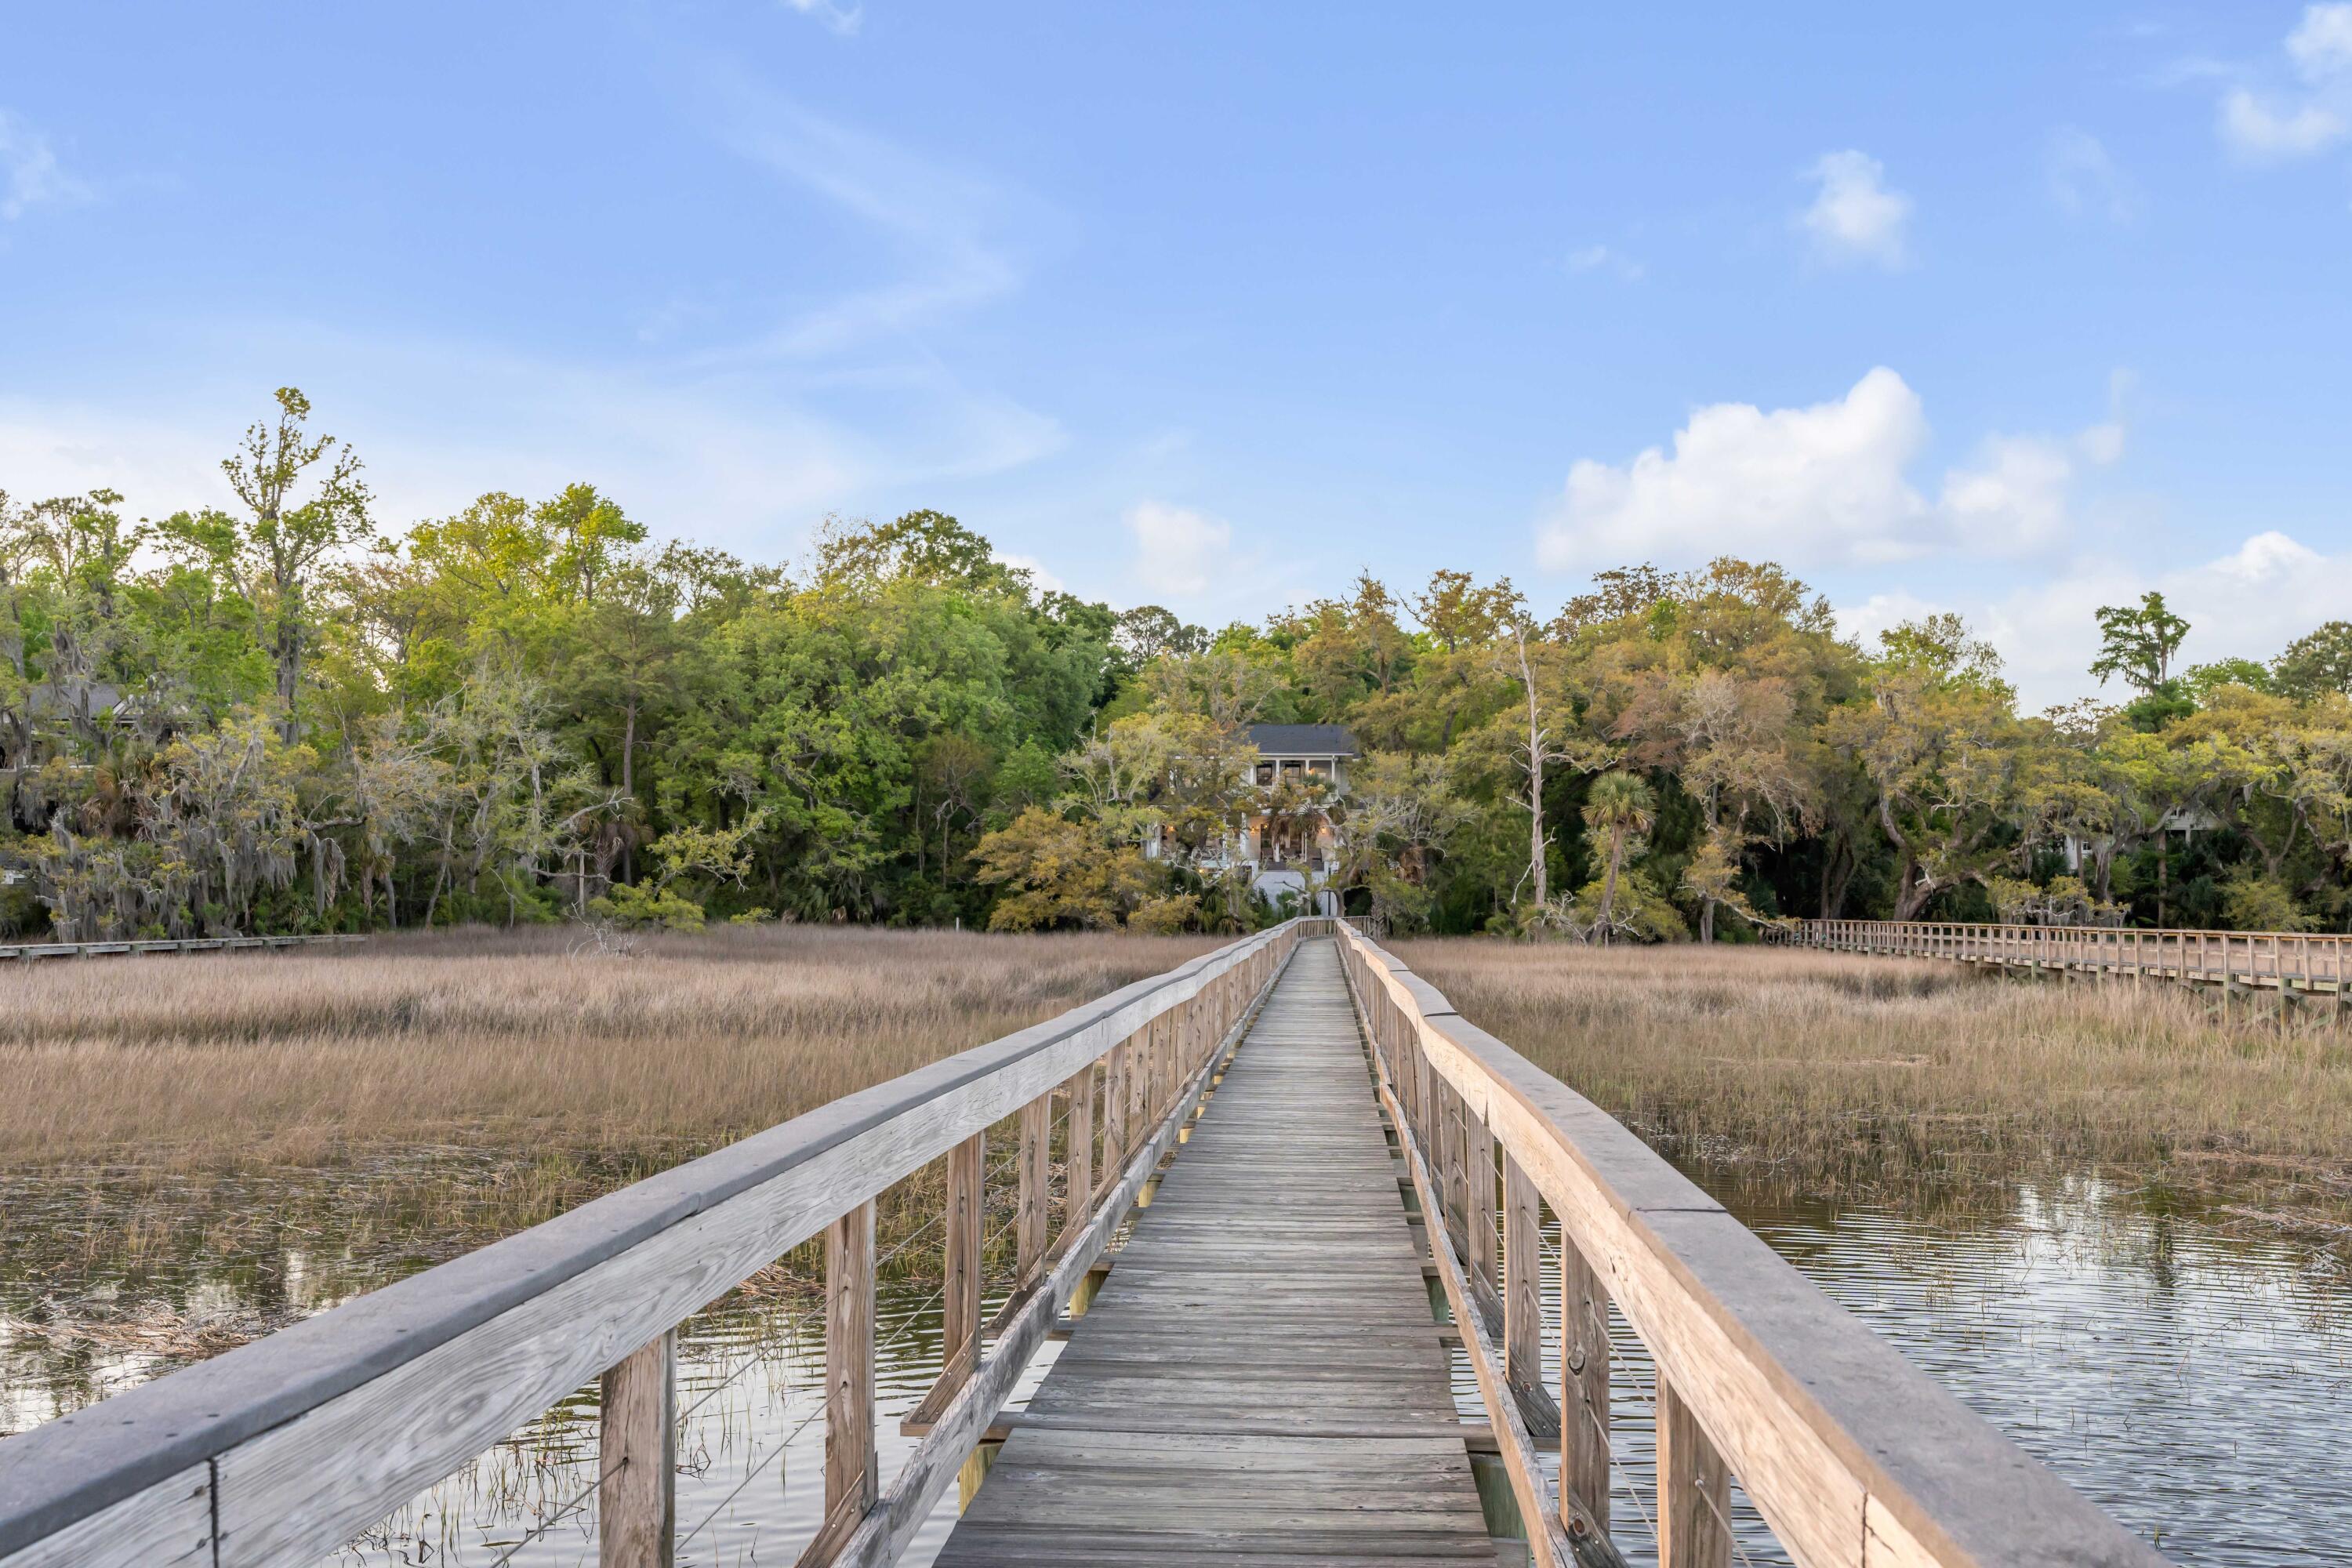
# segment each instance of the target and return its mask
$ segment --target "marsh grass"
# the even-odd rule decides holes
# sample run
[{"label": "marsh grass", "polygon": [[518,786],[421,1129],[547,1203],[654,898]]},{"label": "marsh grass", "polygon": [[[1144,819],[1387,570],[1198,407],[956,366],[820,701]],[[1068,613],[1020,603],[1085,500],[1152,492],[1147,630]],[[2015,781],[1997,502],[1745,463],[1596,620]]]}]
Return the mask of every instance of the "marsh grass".
[{"label": "marsh grass", "polygon": [[566,929],[393,937],[340,952],[117,959],[38,968],[13,977],[0,1031],[0,1170],[78,1161],[186,1170],[324,1163],[436,1144],[616,1151],[662,1163],[745,1135],[1173,966],[1210,946],[1206,939],[920,933],[760,927],[647,940],[625,957],[603,951]]},{"label": "marsh grass", "polygon": [[[35,1346],[96,1368],[119,1351],[173,1363],[203,1357],[341,1299],[466,1251],[846,1094],[1008,1033],[1180,963],[1213,944],[1208,939],[954,933],[764,927],[646,939],[621,953],[569,930],[419,933],[325,952],[113,959],[0,974],[11,992],[0,1031],[0,1348]],[[938,1162],[884,1194],[877,1242],[899,1277],[936,1274],[945,1173]],[[1009,1263],[1014,1128],[1010,1121],[991,1134],[992,1262]],[[812,1242],[754,1278],[748,1295],[806,1296],[820,1277],[820,1246]]]},{"label": "marsh grass", "polygon": [[1758,948],[1580,948],[1426,939],[1396,944],[1402,957],[1470,1017],[1683,1160],[1827,1198],[1870,1194],[1963,1203],[2036,1171],[2095,1164],[2114,1177],[2218,1204],[2244,1221],[2336,1240],[2352,1216],[2352,1032],[2322,1025],[2283,1029],[2264,1015],[2220,1019],[2210,998],[2171,986],[2012,979],[1951,963]]}]

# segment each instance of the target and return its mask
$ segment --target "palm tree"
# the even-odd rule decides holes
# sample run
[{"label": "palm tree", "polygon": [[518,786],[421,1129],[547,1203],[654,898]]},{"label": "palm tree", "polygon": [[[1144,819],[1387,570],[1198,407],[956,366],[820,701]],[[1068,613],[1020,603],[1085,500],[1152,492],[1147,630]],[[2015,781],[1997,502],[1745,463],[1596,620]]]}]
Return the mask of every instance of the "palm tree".
[{"label": "palm tree", "polygon": [[1591,787],[1581,815],[1588,827],[1609,835],[1609,855],[1598,910],[1596,931],[1600,942],[1607,943],[1616,891],[1629,839],[1648,832],[1655,821],[1655,803],[1650,788],[1639,778],[1627,773],[1614,772],[1601,776]]}]

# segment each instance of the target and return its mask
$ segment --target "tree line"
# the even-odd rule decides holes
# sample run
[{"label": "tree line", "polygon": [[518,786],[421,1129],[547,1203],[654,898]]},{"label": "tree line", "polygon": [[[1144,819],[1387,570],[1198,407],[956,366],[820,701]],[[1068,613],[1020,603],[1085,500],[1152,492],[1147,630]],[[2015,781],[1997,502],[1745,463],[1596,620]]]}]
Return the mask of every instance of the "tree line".
[{"label": "tree line", "polygon": [[[287,388],[222,465],[235,504],[129,521],[114,491],[0,503],[0,933],[80,939],[587,919],[690,927],[714,919],[1237,931],[1276,917],[1233,862],[1243,828],[1325,834],[1347,903],[1406,928],[1559,934],[1589,940],[1738,940],[1791,915],[2352,930],[2352,623],[2318,626],[2270,658],[2175,668],[2189,626],[2157,595],[2101,610],[2097,678],[2121,700],[2021,714],[1994,651],[1950,615],[1905,623],[1865,646],[1837,635],[1827,604],[1778,565],[1724,558],[1699,571],[1611,570],[1549,616],[1509,582],[1444,570],[1402,595],[1365,574],[1344,594],[1213,633],[1151,605],[1120,611],[1043,587],[953,517],[919,510],[884,523],[829,521],[804,562],[763,565],[650,533],[614,499],[583,483],[536,500],[504,492],[388,534],[352,449],[311,429],[307,400]],[[1262,721],[1346,724],[1363,749],[1339,797],[1315,777],[1257,785],[1245,727]]]}]

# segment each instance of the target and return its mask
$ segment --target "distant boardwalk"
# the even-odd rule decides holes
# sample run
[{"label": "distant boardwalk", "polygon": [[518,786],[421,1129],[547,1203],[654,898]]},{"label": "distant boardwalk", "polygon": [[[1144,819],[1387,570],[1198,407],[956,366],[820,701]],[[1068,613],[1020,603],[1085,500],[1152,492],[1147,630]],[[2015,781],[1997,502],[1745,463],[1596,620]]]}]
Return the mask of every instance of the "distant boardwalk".
[{"label": "distant boardwalk", "polygon": [[1841,920],[1795,921],[1780,939],[1790,945],[1832,951],[1944,959],[2005,969],[2137,981],[2158,980],[2236,992],[2269,992],[2281,1008],[2300,1003],[2352,1015],[2352,937],[2325,934]]},{"label": "distant boardwalk", "polygon": [[1407,1564],[1496,1561],[1451,1394],[1449,1371],[1348,994],[1331,942],[1306,944],[1280,981],[1104,1284],[1004,1447],[939,1560],[941,1568],[1183,1562]]}]

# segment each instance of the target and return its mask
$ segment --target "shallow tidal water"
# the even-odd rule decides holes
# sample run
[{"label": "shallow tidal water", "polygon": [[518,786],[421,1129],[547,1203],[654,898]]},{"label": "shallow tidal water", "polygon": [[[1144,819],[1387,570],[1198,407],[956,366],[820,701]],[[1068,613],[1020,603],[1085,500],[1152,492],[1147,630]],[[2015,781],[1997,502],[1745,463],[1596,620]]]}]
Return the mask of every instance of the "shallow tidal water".
[{"label": "shallow tidal water", "polygon": [[[2340,1253],[2232,1234],[2207,1217],[2084,1175],[2018,1185],[2000,1206],[1929,1215],[1893,1205],[1800,1203],[1710,1178],[1710,1188],[1785,1257],[1976,1410],[2178,1563],[2227,1568],[2352,1563],[2352,1468],[2342,1441],[2352,1416],[2352,1275]],[[110,1260],[109,1212],[103,1200],[36,1202],[21,1176],[0,1185],[0,1431],[16,1431],[203,1354],[206,1327],[229,1337],[315,1310],[435,1259],[401,1234],[375,1193],[365,1223],[337,1230],[334,1203],[305,1202],[282,1231],[240,1225],[227,1241],[214,1206],[262,1194],[207,1186],[175,1226],[145,1195],[142,1211],[164,1230],[128,1262]],[[791,1563],[822,1513],[822,1321],[813,1299],[728,1298],[682,1328],[677,1561],[700,1567]],[[331,1558],[348,1568],[421,1563],[547,1568],[594,1563],[595,1390],[591,1384]],[[896,1427],[937,1372],[941,1336],[936,1281],[885,1279],[877,1314],[884,1482],[914,1447]],[[1619,1323],[1612,1531],[1633,1561],[1654,1562],[1648,1361]],[[1787,1563],[1761,1521],[1735,1492],[1741,1563]],[[950,1489],[909,1561],[926,1563],[955,1517]],[[58,1331],[79,1308],[115,1321],[96,1339]],[[1466,1412],[1478,1407],[1465,1365],[1456,1382]],[[1051,1344],[1024,1384],[1024,1394],[1051,1363]]]}]

